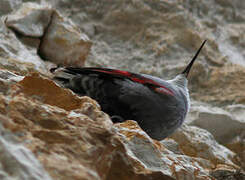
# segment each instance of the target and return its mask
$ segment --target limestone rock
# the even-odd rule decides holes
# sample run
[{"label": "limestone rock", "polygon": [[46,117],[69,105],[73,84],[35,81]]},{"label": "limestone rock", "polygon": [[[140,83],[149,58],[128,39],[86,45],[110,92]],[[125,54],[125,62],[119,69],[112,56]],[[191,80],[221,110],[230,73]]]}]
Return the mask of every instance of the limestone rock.
[{"label": "limestone rock", "polygon": [[0,92],[6,95],[7,93],[10,89],[12,84],[13,84],[23,79],[24,78],[23,76],[19,76],[9,71],[5,70],[0,70]]},{"label": "limestone rock", "polygon": [[1,0],[0,5],[0,16],[4,15],[11,12],[13,10],[19,6],[22,2],[22,0]]},{"label": "limestone rock", "polygon": [[[183,154],[176,155],[158,142],[153,140],[144,132],[139,127],[135,121],[129,121],[113,126],[111,121],[106,114],[100,111],[98,106],[93,100],[84,97],[80,98],[73,94],[71,91],[60,88],[53,82],[35,74],[26,77],[12,88],[11,97],[9,100],[2,98],[4,101],[3,108],[10,119],[4,121],[4,126],[16,134],[19,138],[36,156],[53,178],[65,179],[70,178],[74,179],[78,178],[97,179],[115,179],[116,175],[120,179],[127,179],[130,177],[134,179],[169,179],[182,178],[213,179],[209,175],[206,169],[213,167],[212,163],[205,159],[188,157]],[[47,101],[52,98],[63,98],[69,97],[71,98],[65,102],[66,106],[61,103],[54,104],[55,100]],[[73,104],[75,99],[80,99],[80,104],[75,106]],[[191,166],[189,165],[193,160],[197,163]],[[196,169],[199,169],[197,173]]]},{"label": "limestone rock", "polygon": [[51,20],[51,16],[53,12],[52,8],[48,6],[39,5],[35,3],[24,3],[21,8],[17,10],[14,14],[7,16],[6,25],[10,28],[22,35],[25,36],[36,38],[41,38],[44,34],[48,25],[49,24]]},{"label": "limestone rock", "polygon": [[39,55],[46,60],[48,60],[61,65],[74,65],[83,66],[92,44],[88,37],[77,28],[71,21],[66,19],[48,5],[41,5],[34,3],[24,3],[20,9],[11,15],[8,16],[6,20],[6,25],[14,31],[20,35],[19,37],[23,43],[34,48]]},{"label": "limestone rock", "polygon": [[35,157],[30,150],[23,146],[23,144],[19,143],[13,135],[9,132],[3,128],[1,124],[5,122],[8,118],[2,115],[0,115],[0,135],[1,133],[0,142],[0,164],[1,162],[0,171],[0,178],[3,179],[24,179],[43,180],[43,179],[47,180],[51,180],[50,176],[45,171],[40,163]]},{"label": "limestone rock", "polygon": [[92,44],[88,37],[83,33],[81,33],[77,27],[69,21],[64,21],[66,20],[57,13],[55,11],[52,16],[52,19],[42,40],[40,47],[39,53],[44,59],[49,60],[56,63],[56,64],[71,65],[83,66]]},{"label": "limestone rock", "polygon": [[186,119],[188,124],[197,126],[207,130],[215,137],[215,139],[224,144],[230,142],[238,136],[241,136],[242,132],[244,132],[245,130],[245,119],[237,119],[234,115],[227,111],[221,108],[211,106],[207,104],[202,104],[197,102],[193,102],[192,107]]},{"label": "limestone rock", "polygon": [[36,51],[29,50],[26,46],[21,43],[14,33],[9,30],[5,25],[4,19],[0,18],[0,23],[0,68],[6,68],[9,70],[17,72],[20,74],[25,75],[27,72],[32,71],[36,71],[40,72],[44,74],[47,74],[47,66],[46,68],[47,63],[44,63],[36,53]]},{"label": "limestone rock", "polygon": [[245,122],[245,117],[244,119],[245,115],[245,105],[241,104],[236,104],[234,105],[229,105],[225,107],[226,110],[231,113],[234,117],[242,122]]},{"label": "limestone rock", "polygon": [[197,126],[207,130],[214,136],[217,141],[223,144],[233,151],[237,153],[237,154],[241,160],[240,162],[242,167],[245,167],[245,121],[244,117],[245,109],[243,105],[232,105],[228,106],[224,109],[216,107],[206,104],[197,102],[193,102],[192,107],[187,117],[187,124]]},{"label": "limestone rock", "polygon": [[241,169],[245,169],[245,134],[244,131],[242,135],[235,138],[230,142],[226,144],[225,143],[226,147],[227,147],[234,152],[237,153],[237,154],[241,161],[238,164],[240,165]]},{"label": "limestone rock", "polygon": [[240,170],[235,170],[230,168],[226,166],[218,166],[218,167],[213,170],[212,170],[210,174],[218,180],[241,180],[245,179],[245,173]]},{"label": "limestone rock", "polygon": [[226,164],[231,166],[235,166],[236,160],[236,154],[225,147],[217,143],[211,133],[203,129],[202,129],[192,126],[183,125],[180,130],[179,128],[172,136],[169,136],[179,143],[180,148],[186,155],[194,157],[198,157],[210,160],[213,164],[217,165],[218,164]]},{"label": "limestone rock", "polygon": [[[176,179],[191,179],[195,178],[200,179],[212,179],[212,177],[208,175],[206,168],[211,168],[213,165],[207,160],[201,158],[189,157],[185,155],[181,155],[175,154],[164,147],[160,142],[152,140],[148,135],[139,128],[138,124],[134,121],[127,121],[127,122],[115,125],[117,131],[119,132],[121,141],[125,144],[127,150],[127,154],[131,156],[130,158],[134,158],[139,166],[145,167],[148,171],[159,172],[170,176]],[[191,165],[190,165],[192,161],[196,163]]]},{"label": "limestone rock", "polygon": [[[203,81],[199,81],[194,84],[193,83],[193,87],[191,90],[195,93],[192,93],[192,97],[196,99],[196,100],[203,101],[211,103],[215,105],[229,105],[233,103],[240,104],[244,104],[245,100],[245,96],[243,92],[245,91],[245,68],[241,66],[233,64],[229,64],[219,68],[216,67],[211,69],[209,73],[205,76],[208,76],[209,78]],[[202,74],[203,77],[206,74]]]},{"label": "limestone rock", "polygon": [[[207,63],[209,65],[222,66],[226,61],[231,62],[242,63],[241,59],[243,58],[241,49],[243,48],[242,44],[233,43],[230,39],[241,39],[240,42],[243,42],[244,36],[235,37],[243,32],[239,27],[242,26],[245,18],[244,13],[244,0],[238,0],[228,3],[223,3],[226,1],[204,1],[200,2],[166,1],[140,1],[140,0],[125,2],[121,0],[114,1],[109,3],[105,0],[88,2],[82,1],[75,1],[71,4],[67,1],[63,0],[57,1],[51,0],[52,5],[66,13],[72,19],[94,39],[95,43],[91,53],[92,55],[88,60],[89,64],[94,64],[107,65],[129,69],[136,72],[143,71],[153,65],[158,67],[152,69],[153,73],[160,75],[172,75],[171,70],[176,72],[176,67],[178,67],[188,60],[193,55],[192,51],[200,44],[201,39],[208,39],[208,44],[206,44],[202,53],[205,57],[200,56],[200,61]],[[233,50],[229,52],[234,55],[226,58],[224,54],[229,51],[228,47]],[[228,44],[225,52],[219,48],[225,43]],[[230,29],[236,29],[231,34]],[[167,65],[172,65],[169,70]],[[69,5],[69,9],[65,8]],[[221,39],[225,37],[224,41]],[[163,68],[165,72],[162,72]]]}]

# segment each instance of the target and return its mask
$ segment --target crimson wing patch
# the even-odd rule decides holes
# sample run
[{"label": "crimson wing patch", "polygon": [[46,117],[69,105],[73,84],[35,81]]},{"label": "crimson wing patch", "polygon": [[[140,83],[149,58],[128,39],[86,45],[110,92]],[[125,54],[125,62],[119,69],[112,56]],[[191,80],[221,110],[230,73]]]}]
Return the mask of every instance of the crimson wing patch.
[{"label": "crimson wing patch", "polygon": [[155,91],[159,93],[161,93],[171,95],[173,96],[174,94],[171,90],[164,86],[151,79],[145,77],[139,74],[131,73],[131,72],[113,69],[105,68],[80,68],[66,67],[68,68],[64,68],[70,73],[72,70],[72,72],[80,74],[89,74],[93,73],[100,74],[106,74],[110,75],[114,77],[126,78],[134,82],[142,84],[147,86],[151,88]]}]

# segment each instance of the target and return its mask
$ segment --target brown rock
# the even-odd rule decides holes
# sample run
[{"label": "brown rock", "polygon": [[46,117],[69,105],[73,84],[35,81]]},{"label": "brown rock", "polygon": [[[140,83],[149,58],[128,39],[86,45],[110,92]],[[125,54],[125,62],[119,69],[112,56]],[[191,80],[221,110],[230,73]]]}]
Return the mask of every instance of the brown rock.
[{"label": "brown rock", "polygon": [[198,157],[210,160],[214,165],[221,164],[226,164],[232,167],[236,167],[235,162],[236,164],[236,154],[223,146],[217,143],[211,133],[203,129],[198,128],[194,126],[190,126],[184,125],[179,129],[171,136],[169,136],[179,143],[179,146],[183,153],[189,156],[194,157]]},{"label": "brown rock", "polygon": [[[144,132],[139,127],[135,121],[129,121],[119,124],[112,128],[112,123],[108,116],[101,112],[95,102],[89,98],[85,97],[81,98],[73,94],[69,91],[59,87],[51,81],[37,74],[33,74],[26,77],[15,86],[12,90],[10,101],[3,99],[8,118],[2,118],[5,126],[17,135],[22,142],[32,151],[44,166],[51,176],[56,179],[109,179],[126,179],[130,178],[137,179],[160,179],[191,178],[196,177],[200,179],[204,177],[208,179],[212,179],[205,169],[212,166],[207,160],[195,158],[191,158],[184,155],[171,156],[172,152],[168,150],[158,142],[153,140]],[[63,107],[60,103],[55,103],[55,97],[62,99],[69,97],[68,102],[62,101],[68,105]],[[196,164],[188,170],[185,164],[195,160]],[[54,104],[48,99],[53,99]],[[195,168],[199,169],[198,173]]]},{"label": "brown rock", "polygon": [[[200,179],[212,179],[212,177],[208,175],[208,171],[205,170],[208,168],[212,168],[213,165],[207,160],[204,159],[175,154],[167,149],[159,142],[151,139],[145,132],[141,130],[136,121],[127,121],[124,123],[116,124],[115,127],[119,134],[120,139],[126,147],[127,153],[129,158],[133,158],[135,162],[133,167],[138,169],[137,171],[145,174],[148,172],[155,172],[153,173],[168,175],[175,179],[191,179],[195,178]],[[190,163],[193,165],[187,167],[186,165]],[[160,177],[164,179],[164,175]],[[195,162],[196,164],[191,163],[191,162]]]},{"label": "brown rock", "polygon": [[235,170],[231,168],[224,165],[218,165],[215,169],[210,172],[210,174],[218,180],[244,180],[245,178],[245,173],[240,170]]},{"label": "brown rock", "polygon": [[[70,90],[64,89],[63,89],[58,86],[52,81],[48,79],[42,78],[39,74],[35,73],[33,75],[27,76],[21,81],[19,83],[21,86],[21,91],[23,91],[26,95],[35,97],[35,96],[44,103],[49,104],[55,106],[57,106],[66,110],[79,109],[82,105],[89,98],[81,98],[77,96],[74,95]],[[97,105],[96,101],[92,102]]]},{"label": "brown rock", "polygon": [[[50,176],[48,174],[44,169],[43,167],[30,150],[23,146],[23,144],[19,143],[18,140],[15,135],[14,135],[7,130],[0,124],[0,135],[1,133],[0,140],[0,158],[1,168],[0,166],[1,179],[25,179],[40,180],[44,179],[47,180],[51,180]],[[8,118],[1,115],[0,116],[0,122],[5,123]]]},{"label": "brown rock", "polygon": [[67,21],[56,12],[53,12],[52,18],[48,27],[44,35],[40,46],[39,53],[44,59],[49,60],[57,64],[68,65],[72,65],[83,66],[92,45],[92,43],[86,35],[81,33],[78,28],[69,21]]},{"label": "brown rock", "polygon": [[7,103],[7,98],[1,94],[0,95],[0,113],[2,114],[6,114],[6,109],[7,105],[6,101]]},{"label": "brown rock", "polygon": [[[94,160],[96,160],[106,147],[104,143],[110,134],[109,131],[103,128],[103,122],[98,121],[97,123],[93,125],[93,120],[86,116],[81,114],[69,112],[54,106],[50,106],[41,102],[37,98],[30,96],[29,91],[24,90],[23,93],[16,93],[15,95],[8,104],[8,108],[7,114],[19,128],[13,131],[21,135],[20,138],[25,142],[26,146],[32,150],[43,164],[52,177],[60,179],[82,179],[86,178],[91,179],[98,179],[98,176],[94,168]],[[47,89],[51,84],[46,84]],[[40,92],[44,91],[44,89],[40,88]],[[48,79],[41,79],[45,82]],[[104,120],[110,121],[109,118]],[[50,96],[54,96],[51,93]],[[73,100],[75,97],[73,94]],[[41,94],[36,94],[37,96]]]},{"label": "brown rock", "polygon": [[192,94],[191,94],[193,98],[201,101],[210,102],[214,104],[224,105],[236,103],[240,104],[244,104],[245,102],[245,68],[241,66],[232,64],[217,68],[212,68],[210,72],[206,77],[206,79],[195,84],[193,82]]},{"label": "brown rock", "polygon": [[54,9],[50,6],[46,4],[27,3],[23,3],[20,9],[8,16],[5,21],[7,27],[11,29],[17,34],[20,41],[25,44],[26,48],[33,52],[33,54],[38,55],[45,59],[60,65],[72,65],[83,66],[87,56],[89,54],[92,43],[89,39],[86,34],[81,32],[78,27],[71,22],[71,21],[64,18]]},{"label": "brown rock", "polygon": [[244,169],[245,169],[245,136],[244,138],[245,134],[243,131],[243,135],[242,133],[241,137],[238,137],[233,140],[233,141],[228,144],[225,145],[234,152],[237,153],[237,154],[241,160],[240,162],[240,166]]}]

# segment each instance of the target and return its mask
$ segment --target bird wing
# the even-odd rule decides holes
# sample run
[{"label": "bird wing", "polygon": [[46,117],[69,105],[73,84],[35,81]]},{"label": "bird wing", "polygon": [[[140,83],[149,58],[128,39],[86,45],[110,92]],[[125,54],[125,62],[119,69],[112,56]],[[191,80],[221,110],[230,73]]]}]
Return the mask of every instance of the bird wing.
[{"label": "bird wing", "polygon": [[[86,67],[84,68],[66,67],[63,71],[71,74],[74,73],[74,75],[77,74],[88,74],[86,75],[92,74],[96,74],[100,75],[105,76],[108,78],[115,78],[128,79],[134,82],[142,84],[147,86],[150,88],[151,88],[157,92],[164,93],[169,95],[173,95],[173,92],[169,89],[155,81],[149,78],[142,76],[142,75],[126,71],[119,70],[107,68]],[[162,92],[161,90],[162,88]]]}]

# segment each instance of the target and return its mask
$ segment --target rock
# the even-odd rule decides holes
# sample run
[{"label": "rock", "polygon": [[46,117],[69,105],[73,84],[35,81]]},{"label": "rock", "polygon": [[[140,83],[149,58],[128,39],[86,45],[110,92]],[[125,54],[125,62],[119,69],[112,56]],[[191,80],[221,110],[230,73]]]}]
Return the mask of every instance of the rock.
[{"label": "rock", "polygon": [[33,3],[24,3],[18,11],[11,15],[7,17],[6,21],[6,25],[14,31],[20,35],[20,40],[28,46],[34,48],[39,55],[44,59],[62,65],[72,65],[83,66],[92,44],[88,37],[77,28],[71,21],[64,18],[56,11],[47,5],[40,5]]},{"label": "rock", "polygon": [[240,170],[238,170],[230,169],[229,167],[225,166],[219,166],[217,167],[209,173],[218,180],[244,180],[245,178],[245,173]]},{"label": "rock", "polygon": [[52,19],[44,36],[41,43],[39,51],[40,55],[45,59],[56,63],[57,64],[83,66],[87,56],[90,51],[92,44],[88,37],[83,33],[81,33],[77,27],[69,21],[65,21],[65,19],[61,17],[58,13],[54,12],[52,16]]},{"label": "rock", "polygon": [[0,70],[0,78],[2,81],[13,82],[18,82],[20,81],[25,77],[17,75],[9,71],[5,70]]},{"label": "rock", "polygon": [[[206,102],[211,103],[214,105],[221,105],[219,106],[229,105],[234,103],[239,104],[244,104],[245,100],[245,97],[243,92],[245,91],[245,68],[241,66],[233,64],[229,64],[219,68],[216,67],[211,69],[209,73],[207,74],[209,78],[204,80],[205,81],[200,81],[193,85],[193,88],[191,89],[194,93],[191,94],[193,98],[197,100]],[[201,74],[204,75],[205,77],[205,74]],[[222,89],[222,91],[219,90]]]},{"label": "rock", "polygon": [[237,153],[237,154],[241,161],[238,164],[242,167],[240,168],[245,169],[245,134],[244,131],[242,135],[237,137],[233,139],[233,141],[226,144],[225,145],[231,150],[236,153]]},{"label": "rock", "polygon": [[30,50],[17,39],[16,35],[7,28],[6,27],[4,22],[3,19],[0,19],[0,68],[6,68],[11,71],[17,72],[22,75],[24,75],[28,72],[32,71],[33,72],[37,71],[41,73],[45,74],[49,73],[47,67],[48,63],[43,62],[36,53],[36,51],[32,51]]},{"label": "rock", "polygon": [[[46,104],[50,104],[51,105],[60,107],[66,110],[78,109],[81,108],[83,102],[84,104],[84,98],[80,98],[74,95],[71,91],[64,89],[62,89],[55,84],[55,83],[48,79],[44,79],[38,74],[34,74],[27,76],[21,81],[19,83],[21,86],[21,90],[27,95],[33,97],[38,97],[39,99],[40,100]],[[96,104],[95,101],[94,104]]]},{"label": "rock", "polygon": [[224,109],[216,107],[203,103],[193,102],[192,107],[187,117],[187,121],[186,123],[190,125],[194,125],[207,130],[213,135],[218,142],[223,144],[227,147],[234,152],[236,152],[240,159],[241,167],[245,167],[245,133],[244,135],[245,129],[245,123],[244,119],[245,109],[243,105],[232,105],[228,106]]},{"label": "rock", "polygon": [[[179,66],[193,55],[192,51],[200,44],[201,39],[208,39],[208,43],[202,53],[206,56],[201,61],[206,62],[210,65],[221,66],[225,63],[224,59],[234,62],[237,56],[242,57],[242,44],[236,44],[231,41],[226,41],[230,48],[234,47],[233,57],[230,56],[226,59],[224,54],[230,49],[225,52],[219,50],[224,43],[219,40],[225,37],[230,38],[242,31],[237,28],[234,33],[230,32],[231,26],[238,27],[243,25],[244,15],[244,2],[241,0],[233,1],[227,4],[220,1],[186,2],[176,1],[172,2],[168,1],[137,1],[125,3],[119,0],[109,3],[106,1],[95,1],[91,2],[75,1],[71,4],[63,0],[59,1],[51,0],[50,3],[67,14],[75,22],[83,29],[87,31],[96,42],[92,51],[92,56],[88,60],[89,64],[93,64],[107,65],[129,69],[138,72],[155,65],[153,72],[166,77],[166,73],[161,72],[164,67],[167,72],[166,66],[170,64]],[[209,8],[215,6],[215,10]],[[99,54],[103,51],[103,56]],[[65,7],[69,6],[69,10]],[[184,38],[181,34],[185,34]]]},{"label": "rock", "polygon": [[[121,141],[125,144],[127,150],[127,154],[137,161],[139,165],[146,168],[148,171],[159,172],[163,174],[169,175],[175,179],[191,179],[195,178],[200,179],[212,179],[212,177],[208,175],[208,171],[205,169],[213,167],[209,160],[206,160],[201,158],[189,157],[185,155],[181,155],[175,154],[167,149],[160,143],[151,139],[148,135],[139,128],[137,122],[133,121],[127,121],[124,123],[116,124],[115,127],[118,132],[119,132]],[[192,162],[195,161],[195,164],[190,165],[190,162]]]},{"label": "rock", "polygon": [[161,140],[161,145],[162,143],[164,147],[176,154],[182,154],[183,156],[183,153],[180,148],[178,143],[174,140],[169,138],[164,139],[162,142]]},{"label": "rock", "polygon": [[[107,142],[107,137],[110,135],[109,130],[112,123],[108,117],[102,112],[97,117],[93,115],[98,120],[89,118],[88,116],[72,111],[67,111],[56,106],[52,106],[42,103],[42,98],[45,99],[45,96],[41,96],[46,93],[43,87],[39,89],[40,93],[32,96],[29,93],[24,87],[28,85],[22,82],[13,89],[19,93],[13,93],[14,95],[10,101],[6,102],[8,111],[6,112],[13,121],[13,132],[24,142],[26,146],[34,152],[39,161],[43,163],[45,168],[54,179],[99,179],[98,175],[93,166],[94,160],[97,159],[107,146],[102,145]],[[55,84],[51,80],[48,84],[46,79],[42,79],[43,83],[39,80],[41,86],[46,82],[46,88]],[[89,110],[91,111],[86,113],[89,115],[96,114],[97,105],[94,108]],[[86,98],[80,101],[85,103],[83,104],[93,103],[93,100]],[[72,98],[76,99],[77,97],[70,94],[71,100],[66,102],[67,105],[72,104]],[[67,94],[67,90],[59,88],[63,94],[63,98]],[[95,148],[94,144],[98,144],[98,148]],[[96,139],[101,136],[101,141]],[[55,94],[49,93],[50,97]],[[31,81],[35,84],[35,79]],[[92,124],[97,121],[97,125]],[[93,156],[95,159],[91,160]],[[39,87],[35,86],[38,90]],[[23,81],[27,81],[25,78]],[[89,127],[89,130],[85,130]],[[64,164],[61,167],[60,164]]]},{"label": "rock", "polygon": [[[130,177],[134,179],[147,179],[151,178],[156,179],[195,178],[200,179],[204,178],[213,179],[208,174],[207,168],[213,167],[212,163],[208,160],[200,158],[193,158],[180,154],[175,154],[166,148],[160,143],[151,139],[147,134],[140,129],[136,122],[130,121],[115,125],[112,129],[112,123],[108,116],[98,110],[98,106],[93,100],[84,97],[80,98],[70,92],[71,91],[60,88],[51,81],[36,74],[25,77],[25,78],[12,87],[11,97],[9,100],[2,98],[4,102],[3,107],[10,120],[5,120],[4,126],[11,130],[35,155],[52,177],[56,179],[78,178],[99,179],[113,179],[117,176],[120,179],[126,179]],[[51,97],[55,97],[55,93],[61,99],[66,96],[70,97],[65,106],[58,104],[51,104],[55,101],[48,101]],[[77,98],[80,99],[81,104],[77,106],[72,105]],[[195,165],[187,165],[194,161]]]},{"label": "rock", "polygon": [[238,136],[241,136],[242,132],[245,131],[245,120],[243,119],[238,119],[229,112],[221,108],[211,106],[207,104],[202,104],[197,102],[193,102],[192,107],[186,119],[187,119],[187,124],[194,125],[207,130],[213,135],[218,142],[225,144],[230,142]]},{"label": "rock", "polygon": [[4,15],[11,12],[13,10],[19,6],[22,2],[22,0],[1,0],[0,5],[0,16]]},{"label": "rock", "polygon": [[53,14],[53,9],[49,6],[45,6],[34,3],[24,3],[21,7],[21,8],[11,15],[7,16],[6,25],[13,30],[21,35],[36,38],[41,38],[44,34],[51,20],[52,12]]},{"label": "rock", "polygon": [[245,115],[245,105],[241,104],[235,104],[233,105],[229,105],[225,107],[226,110],[231,113],[234,117],[242,122],[245,122],[245,117],[244,119]]},{"label": "rock", "polygon": [[[162,69],[167,63],[175,64],[179,62],[177,57],[189,59],[190,51],[196,49],[200,44],[201,39],[199,36],[197,31],[193,31],[188,27],[197,25],[191,15],[188,19],[188,22],[182,18],[186,15],[183,7],[176,2],[171,3],[167,2],[154,1],[149,2],[139,1],[125,3],[119,0],[109,3],[106,1],[97,1],[89,2],[75,1],[70,7],[74,13],[68,12],[70,18],[72,18],[83,29],[88,33],[95,42],[91,51],[91,56],[89,56],[87,61],[89,65],[107,65],[113,67],[119,67],[137,72],[143,72],[150,69],[154,63],[159,67],[152,69],[153,73],[160,75],[162,75]],[[63,11],[67,12],[66,6],[70,3],[66,1],[51,1],[52,4]],[[178,47],[182,47],[184,43],[188,48],[177,51]],[[185,36],[180,36],[185,33]],[[165,77],[166,79],[166,73],[164,73]],[[173,14],[177,12],[179,14]]]},{"label": "rock", "polygon": [[[198,58],[199,64],[195,73],[195,68],[191,71],[189,84],[191,88],[191,95],[194,99],[211,103],[220,106],[225,104],[238,103],[244,103],[244,85],[243,81],[244,61],[244,24],[245,16],[244,10],[245,4],[243,0],[237,0],[228,3],[222,0],[196,2],[168,1],[135,1],[126,3],[120,0],[109,3],[105,0],[99,1],[75,1],[71,4],[67,1],[63,0],[59,1],[51,0],[52,5],[66,14],[83,29],[89,34],[94,43],[91,53],[86,62],[90,66],[108,66],[137,72],[148,73],[159,76],[164,79],[172,78],[183,70],[184,65],[189,61],[204,39],[208,40]],[[233,79],[237,79],[240,83],[236,83]],[[230,63],[238,64],[237,66],[228,64]],[[215,7],[213,10],[209,7]]]},{"label": "rock", "polygon": [[[30,150],[29,150],[17,141],[15,137],[1,126],[0,124],[0,135],[1,133],[0,142],[0,160],[1,164],[0,171],[0,178],[3,179],[25,179],[42,180],[44,179],[51,180],[50,176],[45,171],[40,163],[35,157]],[[8,118],[0,114],[0,118],[1,124],[5,122]]]},{"label": "rock", "polygon": [[6,95],[7,93],[10,89],[12,84],[14,84],[19,81],[23,79],[24,78],[23,76],[19,76],[11,72],[6,70],[1,70],[0,68],[0,92]]},{"label": "rock", "polygon": [[234,162],[235,163],[237,163],[236,154],[225,147],[217,143],[212,135],[207,131],[203,129],[197,127],[184,125],[174,133],[170,138],[173,138],[179,144],[180,148],[183,152],[185,154],[192,157],[197,157],[207,159],[211,161],[214,165],[221,164],[226,164],[230,166],[235,166]]}]

